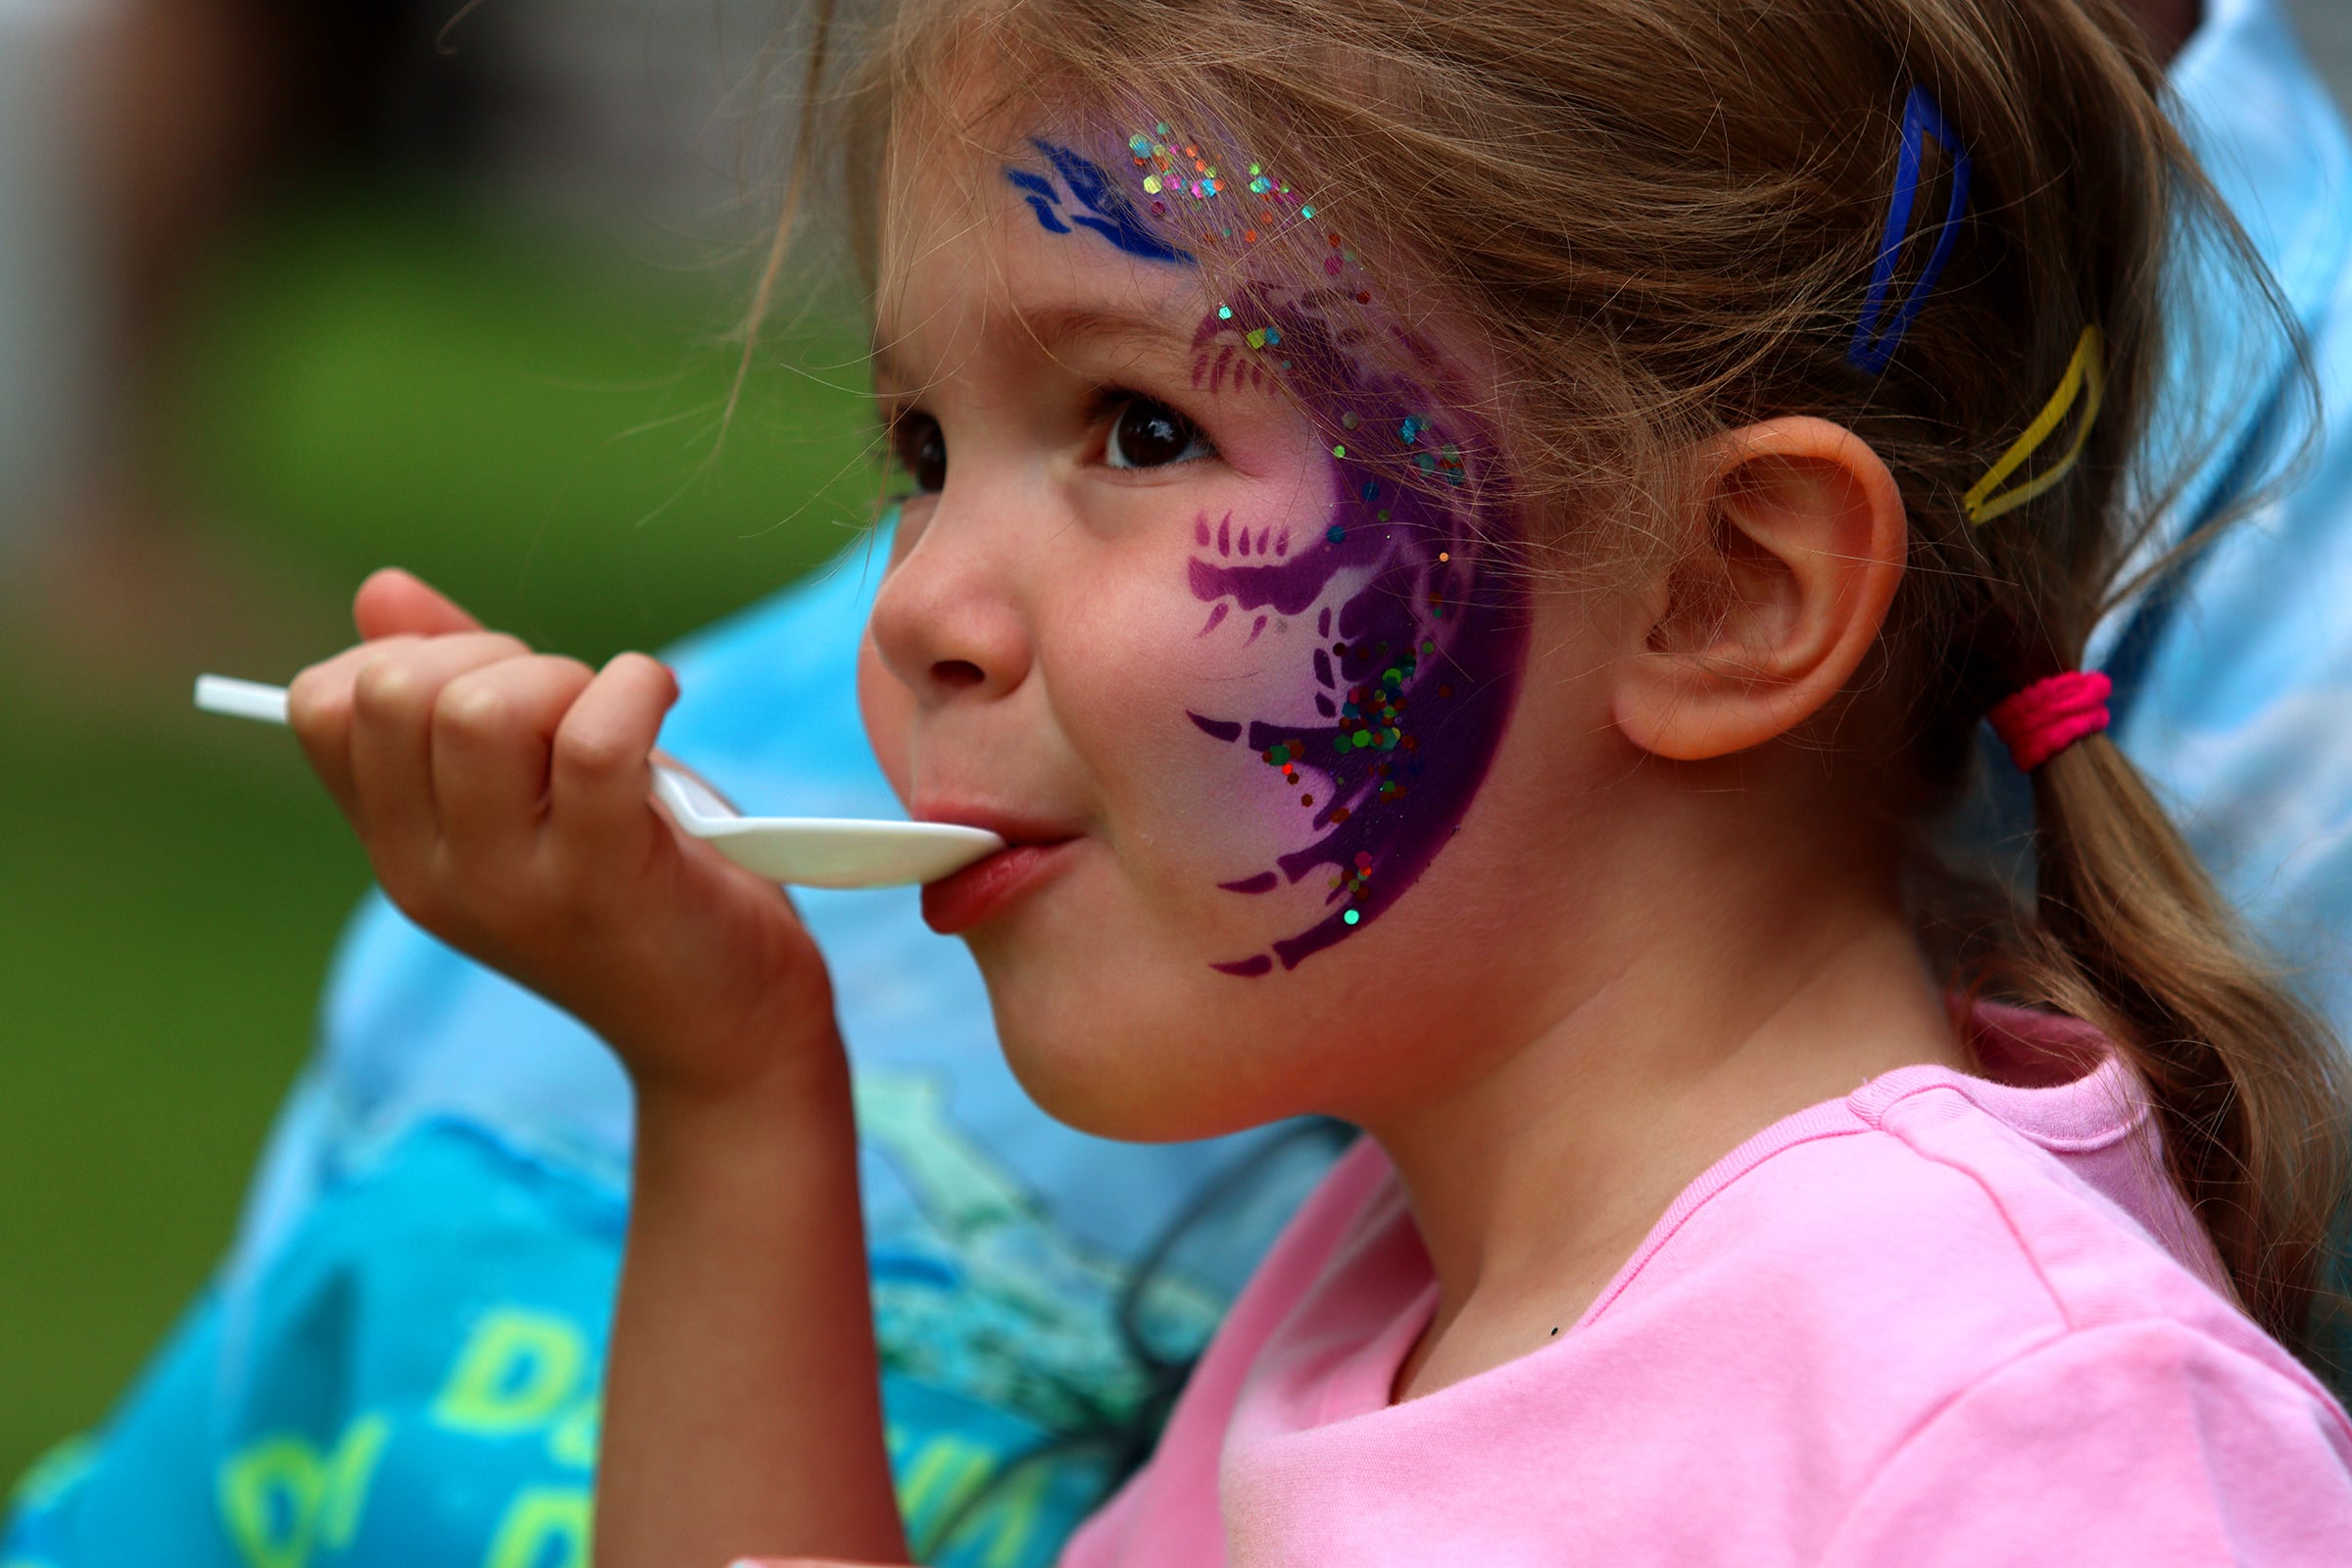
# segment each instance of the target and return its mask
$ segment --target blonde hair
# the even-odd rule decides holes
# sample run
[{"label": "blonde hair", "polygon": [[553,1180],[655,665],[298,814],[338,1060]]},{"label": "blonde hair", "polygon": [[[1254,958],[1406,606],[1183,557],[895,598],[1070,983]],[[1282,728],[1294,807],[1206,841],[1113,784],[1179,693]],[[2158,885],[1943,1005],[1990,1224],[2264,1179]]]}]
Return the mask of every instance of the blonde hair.
[{"label": "blonde hair", "polygon": [[[2292,336],[2293,326],[2160,105],[2161,73],[2113,0],[912,0],[853,17],[817,0],[800,160],[825,146],[871,281],[894,137],[911,123],[1088,122],[1116,142],[1160,121],[1213,130],[1228,154],[1275,169],[1391,275],[1425,279],[1499,370],[1483,425],[1495,433],[1531,538],[1580,537],[1672,493],[1677,456],[1706,437],[1775,414],[1812,413],[1854,429],[1897,476],[1912,526],[1909,568],[1881,642],[1872,710],[1892,714],[1883,795],[1921,829],[1966,789],[1984,710],[2032,680],[2078,665],[2099,618],[2153,574],[2151,534],[2198,454],[2159,406],[2183,275],[2236,279],[2252,324]],[[2075,745],[2034,774],[2035,888],[2030,900],[1984,900],[1923,857],[1923,904],[1955,985],[2066,1011],[2105,1030],[2148,1086],[2171,1169],[2250,1315],[2308,1357],[2331,1227],[2347,1185],[2348,1096],[2338,1047],[2247,946],[2225,904],[2122,753],[2102,735]],[[1974,176],[1947,264],[1881,374],[1848,357],[1896,174],[1903,106],[1913,86],[1929,93],[1968,154]],[[2105,334],[2105,404],[2064,481],[1994,522],[1973,527],[1962,499],[2061,381],[2087,324]],[[1894,292],[1917,279],[1951,177],[1926,180]],[[1236,277],[1268,266],[1266,255],[1230,243],[1199,258]],[[2157,426],[2183,461],[2169,474],[2146,460]],[[780,229],[756,308],[764,311],[788,250]]]}]

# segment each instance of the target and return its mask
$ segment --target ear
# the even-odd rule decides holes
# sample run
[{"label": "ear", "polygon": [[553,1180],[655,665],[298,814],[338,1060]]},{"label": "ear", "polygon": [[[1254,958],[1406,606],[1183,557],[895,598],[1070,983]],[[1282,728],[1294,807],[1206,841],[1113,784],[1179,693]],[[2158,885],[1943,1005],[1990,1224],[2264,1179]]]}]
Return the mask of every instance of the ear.
[{"label": "ear", "polygon": [[1715,758],[1757,746],[1801,724],[1846,688],[1877,637],[1904,569],[1909,530],[1900,492],[1886,466],[1868,445],[1845,428],[1815,417],[1771,419],[1728,433],[1697,448],[1690,549],[1653,584],[1643,646],[1619,663],[1613,713],[1622,733],[1646,752],[1682,761]]}]

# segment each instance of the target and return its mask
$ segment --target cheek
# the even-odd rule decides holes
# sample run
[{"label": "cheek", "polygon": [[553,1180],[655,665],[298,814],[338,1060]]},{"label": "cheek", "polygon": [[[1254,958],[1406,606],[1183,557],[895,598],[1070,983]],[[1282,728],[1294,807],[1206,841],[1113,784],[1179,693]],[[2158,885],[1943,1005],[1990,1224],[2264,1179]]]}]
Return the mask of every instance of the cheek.
[{"label": "cheek", "polygon": [[[1481,513],[1475,490],[1446,483],[1399,486],[1361,463],[1330,462],[1289,506],[1204,510],[1191,519],[1186,551],[1131,577],[1104,626],[1094,669],[1119,671],[1117,690],[1099,693],[1095,727],[1120,744],[1097,751],[1131,870],[1151,868],[1151,906],[1199,934],[1210,967],[1242,978],[1277,973],[1364,931],[1417,882],[1451,839],[1481,785],[1513,708],[1526,643],[1526,611],[1519,578],[1494,558],[1508,519]],[[1393,424],[1419,432],[1421,420],[1400,415]]]},{"label": "cheek", "polygon": [[[1040,638],[1061,724],[1103,783],[1116,827],[1162,833],[1172,828],[1231,830],[1245,820],[1263,834],[1289,818],[1270,808],[1282,792],[1257,790],[1269,768],[1241,768],[1233,744],[1241,727],[1208,716],[1238,705],[1255,708],[1306,703],[1300,683],[1310,656],[1304,626],[1277,613],[1236,615],[1232,605],[1203,603],[1188,587],[1189,550],[1153,550],[1149,561],[1107,560],[1076,576],[1069,607],[1055,616],[1059,634]],[[1274,509],[1264,509],[1249,527],[1253,547],[1261,534],[1270,548],[1286,527]],[[1223,517],[1229,540],[1242,526],[1242,512],[1204,514],[1211,528]],[[1170,532],[1189,546],[1196,521],[1186,516]]]},{"label": "cheek", "polygon": [[1166,542],[1147,552],[1110,551],[1067,579],[1072,586],[1054,613],[1056,633],[1039,638],[1059,727],[1100,786],[1103,829],[1151,917],[1163,926],[1163,938],[1202,965],[1229,956],[1181,934],[1209,931],[1236,914],[1236,896],[1219,885],[1260,877],[1273,858],[1311,840],[1314,791],[1299,768],[1268,763],[1240,745],[1248,725],[1229,713],[1273,713],[1313,718],[1314,610],[1299,617],[1203,600],[1192,590],[1193,562],[1216,558],[1220,531],[1229,557],[1272,564],[1295,555],[1317,504],[1292,506],[1236,498],[1233,506],[1169,518]]},{"label": "cheek", "polygon": [[1276,512],[1227,511],[1196,516],[1192,551],[1168,588],[1178,624],[1168,689],[1158,695],[1172,754],[1184,760],[1183,774],[1201,781],[1193,804],[1206,842],[1230,853],[1214,864],[1216,882],[1245,881],[1270,890],[1269,858],[1311,842],[1336,806],[1330,756],[1306,756],[1305,735],[1328,727],[1339,711],[1329,643],[1354,572],[1333,570],[1323,531],[1330,506],[1319,494],[1315,505]]}]

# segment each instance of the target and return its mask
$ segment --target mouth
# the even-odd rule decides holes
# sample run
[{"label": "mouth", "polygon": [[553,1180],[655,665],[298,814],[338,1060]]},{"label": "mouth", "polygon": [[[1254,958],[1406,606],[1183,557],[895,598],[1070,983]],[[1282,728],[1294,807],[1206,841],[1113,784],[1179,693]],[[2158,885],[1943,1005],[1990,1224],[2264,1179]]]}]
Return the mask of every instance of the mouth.
[{"label": "mouth", "polygon": [[987,922],[1056,874],[1070,859],[1079,836],[1062,829],[1005,819],[987,812],[916,812],[920,819],[961,822],[990,829],[1008,841],[1005,848],[921,888],[921,912],[926,924],[940,935],[957,935]]}]

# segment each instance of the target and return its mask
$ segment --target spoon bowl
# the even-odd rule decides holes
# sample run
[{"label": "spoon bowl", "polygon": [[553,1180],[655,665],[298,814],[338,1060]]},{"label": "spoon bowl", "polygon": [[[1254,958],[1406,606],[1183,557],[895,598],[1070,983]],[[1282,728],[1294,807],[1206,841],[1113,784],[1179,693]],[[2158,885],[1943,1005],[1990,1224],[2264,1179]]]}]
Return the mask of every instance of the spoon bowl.
[{"label": "spoon bowl", "polygon": [[684,770],[656,762],[653,790],[682,831],[706,841],[734,863],[779,882],[817,888],[861,889],[926,883],[947,875],[1006,847],[1005,840],[991,831],[969,825],[847,818],[744,816]]}]

